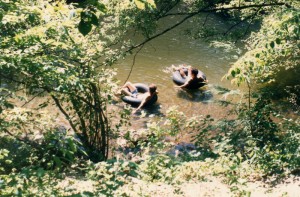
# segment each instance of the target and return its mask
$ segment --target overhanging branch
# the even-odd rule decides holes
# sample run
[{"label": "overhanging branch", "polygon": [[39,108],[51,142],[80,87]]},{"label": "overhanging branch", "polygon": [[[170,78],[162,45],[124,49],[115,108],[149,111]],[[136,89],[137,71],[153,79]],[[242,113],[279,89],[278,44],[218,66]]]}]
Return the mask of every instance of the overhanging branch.
[{"label": "overhanging branch", "polygon": [[257,8],[268,7],[277,6],[281,6],[285,5],[288,6],[288,4],[282,3],[271,3],[269,4],[257,4],[241,6],[236,6],[225,8],[219,8],[207,9],[205,8],[197,10],[199,11],[193,12],[187,12],[171,13],[164,15],[164,17],[171,16],[181,16],[194,14],[205,13],[220,11],[235,10],[241,10],[251,8]]},{"label": "overhanging branch", "polygon": [[185,13],[172,13],[164,15],[167,16],[182,15],[182,16],[186,15],[184,18],[175,24],[159,33],[148,38],[139,44],[136,45],[131,47],[126,51],[125,52],[127,53],[137,48],[162,35],[170,31],[183,23],[187,20],[201,13],[209,13],[219,11],[236,10],[240,10],[252,8],[259,8],[275,6],[280,6],[287,5],[284,3],[271,3],[267,4],[262,4],[256,5],[258,4],[241,6],[236,6],[225,8],[216,8],[212,9],[202,8],[195,12]]}]

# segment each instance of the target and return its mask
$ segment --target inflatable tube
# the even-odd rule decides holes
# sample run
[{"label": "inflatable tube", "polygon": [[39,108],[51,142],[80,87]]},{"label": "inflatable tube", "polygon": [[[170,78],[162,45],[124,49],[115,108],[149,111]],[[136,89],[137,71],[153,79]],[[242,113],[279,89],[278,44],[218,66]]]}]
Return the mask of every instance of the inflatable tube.
[{"label": "inflatable tube", "polygon": [[[183,78],[180,73],[179,71],[175,71],[174,73],[173,71],[173,77],[172,75],[173,82],[177,85],[182,85],[186,82],[186,78]],[[207,83],[203,82],[200,82],[200,81],[197,83],[195,83],[185,88],[190,89],[197,89],[205,85]],[[205,80],[206,80],[206,76],[202,71],[198,70],[198,76],[197,74],[198,79],[200,77],[204,79]],[[184,71],[186,75],[188,74],[188,70],[186,69],[184,69]]]},{"label": "inflatable tube", "polygon": [[[139,106],[141,104],[142,100],[143,99],[137,98],[136,98],[129,96],[125,96],[123,97],[122,98],[122,99],[124,102],[129,104],[133,106]],[[140,83],[134,83],[136,84],[132,84],[137,88],[138,92],[138,93],[142,93],[149,92],[149,88],[146,84]],[[155,95],[153,95],[151,99],[146,103],[145,104],[144,106],[148,106],[154,104],[157,100],[158,98],[156,93]]]}]

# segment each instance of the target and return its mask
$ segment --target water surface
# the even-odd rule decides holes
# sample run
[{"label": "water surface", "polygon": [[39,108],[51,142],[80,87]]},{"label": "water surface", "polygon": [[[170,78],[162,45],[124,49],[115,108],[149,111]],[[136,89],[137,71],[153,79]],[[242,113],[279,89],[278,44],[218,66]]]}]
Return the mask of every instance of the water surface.
[{"label": "water surface", "polygon": [[[165,113],[165,110],[174,105],[178,106],[179,110],[184,111],[189,115],[209,114],[217,116],[225,116],[227,112],[222,111],[222,108],[213,101],[221,97],[216,94],[215,87],[220,86],[231,89],[237,87],[232,87],[229,81],[225,80],[221,81],[221,79],[227,72],[231,65],[236,59],[239,54],[240,49],[226,50],[213,47],[208,42],[201,40],[196,40],[189,37],[184,34],[185,29],[194,25],[192,22],[187,22],[180,27],[157,38],[146,44],[136,57],[131,74],[130,72],[133,62],[133,55],[127,57],[116,65],[118,69],[118,73],[117,77],[123,85],[129,74],[129,81],[134,82],[139,82],[148,84],[153,83],[157,85],[159,93],[159,97],[157,105],[153,107],[153,112],[150,108],[150,113]],[[191,92],[187,92],[174,87],[175,84],[172,81],[172,74],[169,67],[173,64],[175,65],[184,64],[191,65],[205,73],[209,82],[208,86],[197,91]],[[223,25],[226,29],[226,25],[222,24],[217,18],[213,18],[213,23]],[[163,25],[167,24],[166,20]]]}]

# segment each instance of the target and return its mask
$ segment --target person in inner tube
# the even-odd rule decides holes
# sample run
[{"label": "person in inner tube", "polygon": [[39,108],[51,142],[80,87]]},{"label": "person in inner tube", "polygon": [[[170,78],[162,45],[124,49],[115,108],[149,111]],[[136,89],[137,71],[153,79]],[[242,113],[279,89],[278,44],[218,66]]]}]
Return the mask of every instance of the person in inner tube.
[{"label": "person in inner tube", "polygon": [[[185,83],[179,86],[176,85],[175,87],[185,88],[193,85],[194,84],[201,82],[207,83],[208,81],[202,78],[201,76],[197,77],[198,73],[198,70],[189,66],[182,65],[177,68],[172,65],[172,68],[179,71],[181,76],[186,79]],[[188,71],[187,76],[186,73],[184,71],[187,67]]]},{"label": "person in inner tube", "polygon": [[135,113],[143,107],[154,95],[158,93],[157,90],[157,86],[154,84],[150,84],[149,87],[149,92],[142,93],[138,93],[138,91],[136,87],[130,82],[126,82],[123,86],[122,89],[122,93],[123,93],[134,98],[138,98],[142,100],[139,106],[132,112],[133,114]]}]

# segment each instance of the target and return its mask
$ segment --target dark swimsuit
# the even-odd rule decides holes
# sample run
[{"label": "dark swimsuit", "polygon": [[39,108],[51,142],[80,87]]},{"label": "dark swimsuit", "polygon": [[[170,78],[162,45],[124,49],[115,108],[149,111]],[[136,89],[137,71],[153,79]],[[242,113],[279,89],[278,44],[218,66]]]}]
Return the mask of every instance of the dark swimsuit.
[{"label": "dark swimsuit", "polygon": [[137,98],[138,92],[138,90],[136,89],[132,91],[131,94],[132,94],[131,97],[136,98]]}]

